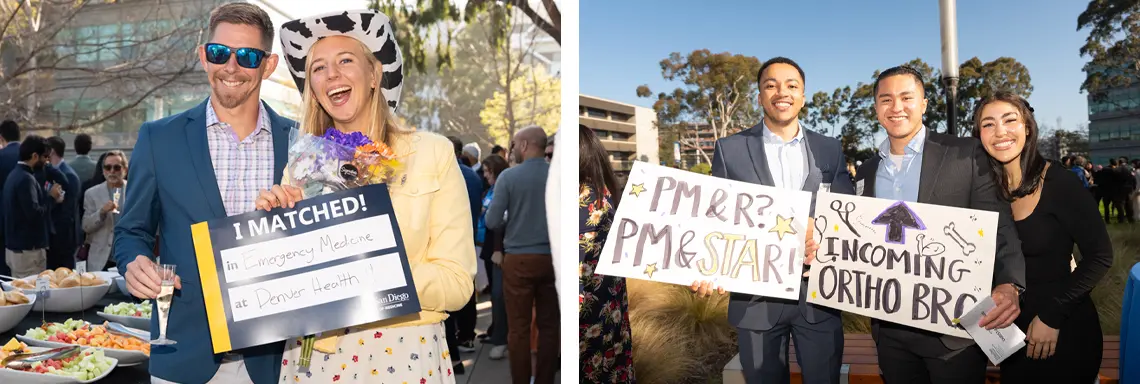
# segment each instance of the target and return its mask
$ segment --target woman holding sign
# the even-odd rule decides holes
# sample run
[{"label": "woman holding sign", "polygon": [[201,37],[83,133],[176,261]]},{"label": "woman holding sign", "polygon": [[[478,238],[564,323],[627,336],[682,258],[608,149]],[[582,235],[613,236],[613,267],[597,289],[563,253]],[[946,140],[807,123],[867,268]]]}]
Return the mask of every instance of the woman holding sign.
[{"label": "woman holding sign", "polygon": [[[981,100],[975,110],[973,136],[979,138],[990,158],[990,164],[1003,197],[1012,203],[1012,211],[1025,257],[1027,286],[1023,297],[1022,311],[1015,324],[1026,332],[1026,352],[1014,354],[1001,363],[1002,383],[1092,383],[1097,378],[1102,356],[1102,334],[1097,311],[1089,294],[1112,265],[1112,247],[1105,225],[1101,220],[1096,204],[1075,175],[1061,166],[1046,161],[1038,151],[1038,127],[1033,116],[1033,110],[1026,100],[1008,91],[1000,91]],[[1075,270],[1070,268],[1071,252],[1075,242],[1083,256]]]},{"label": "woman holding sign", "polygon": [[[348,11],[315,16],[284,23],[280,36],[289,68],[304,96],[300,131],[320,137],[332,128],[344,133],[363,132],[369,139],[389,146],[403,166],[387,183],[422,309],[418,314],[326,332],[316,340],[309,368],[297,370],[303,347],[300,339],[286,343],[281,382],[328,382],[354,380],[366,382],[455,383],[444,331],[445,312],[460,310],[471,296],[476,269],[471,218],[466,191],[451,142],[436,134],[409,131],[397,126],[393,114],[398,102],[402,81],[402,60],[388,16],[374,11]],[[269,209],[280,206],[292,207],[300,197],[299,189],[277,185],[260,195],[258,209]]]}]

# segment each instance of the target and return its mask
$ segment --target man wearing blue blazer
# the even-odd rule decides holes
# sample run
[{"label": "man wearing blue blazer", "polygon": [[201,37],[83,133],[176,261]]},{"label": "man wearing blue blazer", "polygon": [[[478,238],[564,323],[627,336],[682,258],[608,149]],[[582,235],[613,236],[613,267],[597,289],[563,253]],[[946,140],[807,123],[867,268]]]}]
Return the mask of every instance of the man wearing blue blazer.
[{"label": "man wearing blue blazer", "polygon": [[[19,160],[20,140],[20,129],[17,123],[11,120],[5,120],[0,125],[0,181],[5,181],[10,173],[16,166]],[[11,276],[11,270],[5,263],[0,263],[0,275],[6,275]],[[0,229],[0,246],[6,245],[4,231]],[[3,218],[5,216],[0,206],[0,228],[3,228]]]},{"label": "man wearing blue blazer", "polygon": [[[177,265],[174,295],[166,335],[178,344],[153,347],[149,367],[153,383],[277,383],[280,379],[283,341],[214,355],[191,233],[191,224],[253,211],[257,195],[280,180],[287,159],[288,141],[296,123],[280,116],[258,99],[261,81],[271,76],[279,57],[270,53],[275,29],[266,11],[247,3],[229,3],[214,9],[210,14],[208,43],[197,49],[211,87],[209,99],[188,111],[142,125],[130,162],[130,182],[115,233],[114,256],[133,296],[154,300],[160,287],[153,251],[156,237],[160,237],[161,263]],[[155,315],[151,321],[152,337],[157,338],[158,323]]]},{"label": "man wearing blue blazer", "polygon": [[[759,103],[763,110],[763,121],[752,128],[716,141],[711,175],[728,179],[782,188],[808,191],[814,193],[820,191],[848,194],[855,193],[839,140],[805,129],[797,119],[805,101],[805,76],[798,64],[788,58],[776,57],[762,64],[758,75]],[[839,383],[843,342],[842,322],[839,311],[806,303],[805,298],[807,278],[801,284],[799,301],[795,301],[734,293],[730,297],[727,320],[738,329],[739,357],[746,383],[785,384],[790,383],[789,358],[789,336],[793,339],[804,384]],[[703,296],[710,291],[710,282],[694,282],[693,289]],[[816,247],[809,237],[808,254]],[[809,231],[814,227],[809,220]]]}]

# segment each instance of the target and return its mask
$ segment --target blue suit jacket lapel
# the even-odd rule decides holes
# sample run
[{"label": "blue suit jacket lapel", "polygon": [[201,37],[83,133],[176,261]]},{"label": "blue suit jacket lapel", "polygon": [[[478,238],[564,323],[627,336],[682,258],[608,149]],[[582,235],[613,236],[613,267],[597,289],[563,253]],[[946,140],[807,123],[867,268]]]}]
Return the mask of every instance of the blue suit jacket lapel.
[{"label": "blue suit jacket lapel", "polygon": [[806,160],[807,171],[805,181],[802,190],[812,192],[818,191],[822,182],[822,173],[819,166],[820,162],[816,158],[816,154],[827,155],[823,149],[814,147],[812,137],[814,133],[805,129],[804,136],[806,152],[805,160]]},{"label": "blue suit jacket lapel", "polygon": [[283,172],[288,160],[288,153],[290,141],[290,135],[293,125],[290,120],[282,118],[267,105],[264,105],[270,120],[273,140],[274,158],[274,184],[281,183],[283,176]]},{"label": "blue suit jacket lapel", "polygon": [[774,181],[767,163],[763,139],[763,133],[761,130],[765,129],[762,124],[758,124],[747,131],[747,139],[748,154],[751,158],[760,184],[768,186],[774,186]]},{"label": "blue suit jacket lapel", "polygon": [[214,217],[225,217],[226,214],[210,155],[206,127],[206,106],[207,100],[196,107],[188,116],[184,129],[190,154],[190,160],[195,170],[205,201],[209,206]]}]

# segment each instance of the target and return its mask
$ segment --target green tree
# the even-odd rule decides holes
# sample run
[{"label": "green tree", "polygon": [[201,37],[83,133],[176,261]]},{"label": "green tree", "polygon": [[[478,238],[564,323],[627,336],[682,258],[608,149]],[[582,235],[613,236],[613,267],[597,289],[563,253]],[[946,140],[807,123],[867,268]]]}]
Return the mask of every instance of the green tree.
[{"label": "green tree", "polygon": [[[439,58],[435,61],[437,69],[453,65],[452,42],[456,34],[455,24],[462,22],[469,25],[474,22],[488,11],[504,12],[508,14],[521,13],[546,34],[560,44],[561,20],[559,6],[552,0],[541,0],[537,7],[527,0],[467,0],[462,10],[453,0],[438,0],[407,2],[399,0],[369,0],[369,8],[383,12],[394,20],[398,26],[396,36],[406,62],[419,72],[424,72],[432,57]],[[504,39],[509,36],[509,30],[498,29],[500,33],[493,35],[494,39]]]},{"label": "green tree", "polygon": [[1080,55],[1090,57],[1084,68],[1087,78],[1082,82],[1081,90],[1088,92],[1094,100],[1102,101],[1107,99],[1107,92],[1114,88],[1128,87],[1140,79],[1140,0],[1091,0],[1084,11],[1077,17],[1077,30],[1089,29],[1089,34],[1084,45],[1080,49]]},{"label": "green tree", "polygon": [[[695,132],[688,132],[695,123],[705,123],[714,140],[727,136],[742,126],[756,121],[758,107],[756,102],[757,90],[756,77],[761,64],[758,58],[725,52],[715,54],[706,49],[700,49],[684,55],[676,51],[660,62],[662,78],[671,81],[679,81],[684,85],[668,93],[657,93],[653,109],[658,113],[658,134],[676,132],[683,148],[695,150],[702,162],[711,163],[710,155],[699,146]],[[653,92],[645,84],[636,89],[638,97],[653,98]]]},{"label": "green tree", "polygon": [[560,79],[549,77],[541,67],[525,66],[519,70],[526,73],[518,79],[507,82],[509,90],[495,91],[493,97],[487,100],[484,108],[480,115],[482,122],[486,127],[493,143],[506,146],[517,129],[533,124],[541,127],[550,135],[559,129],[561,98]]}]

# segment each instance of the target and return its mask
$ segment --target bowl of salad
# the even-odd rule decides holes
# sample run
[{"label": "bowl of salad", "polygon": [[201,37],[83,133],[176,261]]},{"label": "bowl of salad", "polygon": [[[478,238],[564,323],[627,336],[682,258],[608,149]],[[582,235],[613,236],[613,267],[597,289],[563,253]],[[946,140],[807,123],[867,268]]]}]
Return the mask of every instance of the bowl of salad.
[{"label": "bowl of salad", "polygon": [[[150,347],[149,341],[109,333],[103,325],[95,325],[81,320],[69,319],[62,323],[50,323],[27,330],[25,334],[15,336],[20,341],[26,343],[30,346],[53,348],[71,345],[82,345],[101,350],[108,357],[116,359],[119,366],[130,366],[139,364],[149,359]],[[131,329],[139,334],[149,334],[149,331]]]},{"label": "bowl of salad", "polygon": [[149,300],[145,300],[141,303],[122,302],[106,306],[103,311],[97,312],[98,315],[110,321],[116,322],[128,327],[148,331],[150,330],[150,322],[152,307]]},{"label": "bowl of salad", "polygon": [[[103,351],[93,348],[82,348],[79,353],[66,359],[56,360],[48,360],[44,362],[36,363],[28,370],[17,370],[0,367],[0,382],[7,383],[35,383],[50,384],[93,383],[106,377],[118,364],[118,360],[106,356]],[[50,349],[41,347],[31,347],[14,339],[12,339],[0,349],[0,360],[12,354],[41,352]]]}]

